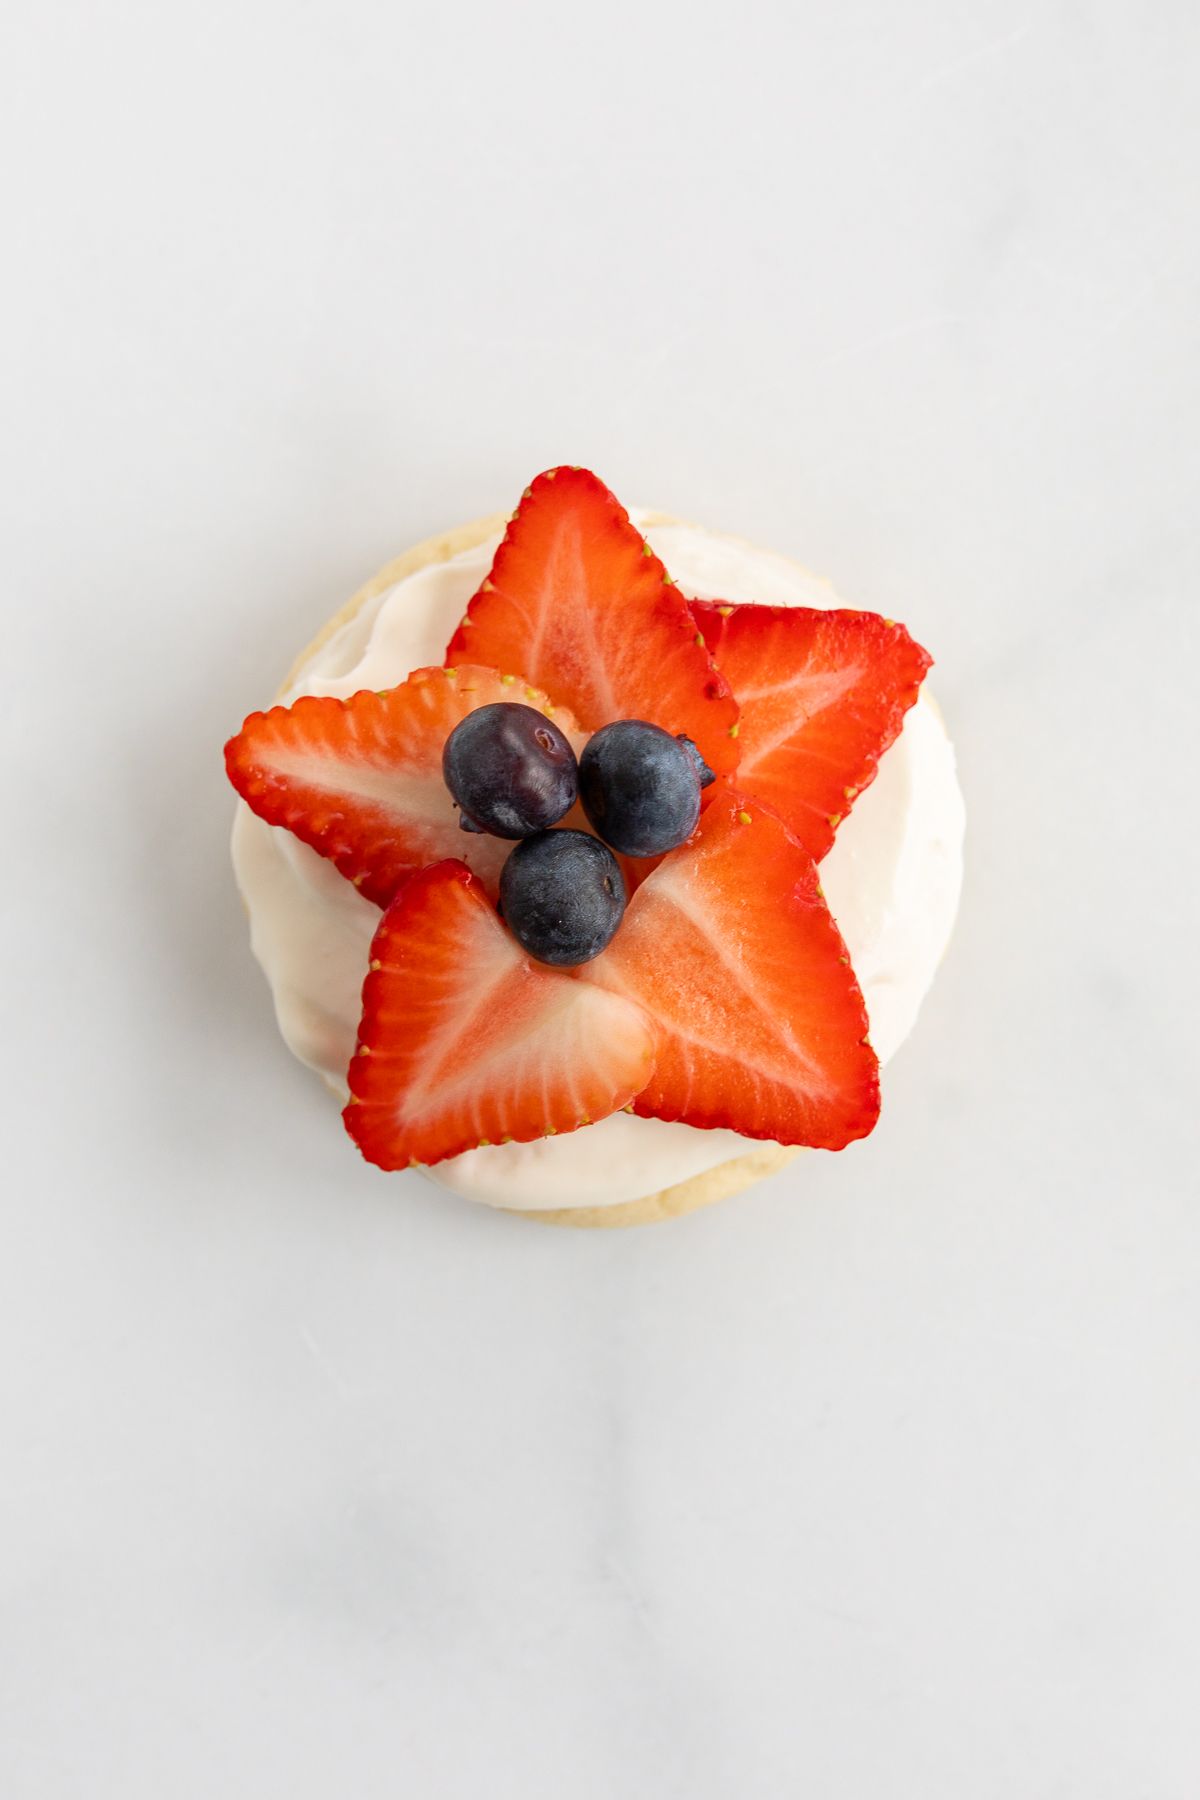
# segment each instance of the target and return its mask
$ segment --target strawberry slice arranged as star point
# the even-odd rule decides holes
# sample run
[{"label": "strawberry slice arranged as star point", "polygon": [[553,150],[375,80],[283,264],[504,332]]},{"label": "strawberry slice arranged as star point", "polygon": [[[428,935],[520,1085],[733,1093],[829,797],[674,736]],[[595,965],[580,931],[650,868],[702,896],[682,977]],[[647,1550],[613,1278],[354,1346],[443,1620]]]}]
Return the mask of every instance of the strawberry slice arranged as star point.
[{"label": "strawberry slice arranged as star point", "polygon": [[372,944],[358,1043],[348,1077],[352,1097],[343,1114],[348,1131],[368,1161],[388,1170],[433,1163],[486,1144],[527,1141],[574,1130],[628,1105],[650,1077],[656,1036],[641,1007],[613,992],[530,960],[502,923],[470,871],[459,861],[445,861],[412,876],[385,913]]},{"label": "strawberry slice arranged as star point", "polygon": [[460,830],[460,814],[442,779],[442,755],[447,738],[462,719],[482,705],[517,700],[553,717],[578,751],[584,741],[568,711],[513,676],[466,664],[418,670],[399,686],[381,693],[364,690],[345,700],[311,695],[251,716],[225,748],[229,779],[254,812],[271,825],[283,826],[328,859],[371,900],[384,907],[414,870],[453,856],[468,864],[494,895],[510,842]]},{"label": "strawberry slice arranged as star point", "polygon": [[877,772],[880,757],[898,735],[932,660],[902,626],[868,612],[693,601],[690,608],[706,642],[740,702],[738,788],[772,808],[817,861],[828,852],[839,824]]},{"label": "strawberry slice arranged as star point", "polygon": [[814,863],[773,814],[741,794],[718,794],[689,844],[669,854],[632,899],[620,931],[587,975],[647,1010],[656,1024],[658,1043],[654,1072],[633,1106],[638,1114],[793,1144],[837,1150],[872,1130],[879,1111],[878,1062],[867,1040],[868,1016],[843,940],[825,904]]},{"label": "strawberry slice arranged as star point", "polygon": [[691,737],[714,772],[729,773],[738,765],[737,704],[679,590],[612,493],[588,470],[564,467],[539,475],[525,492],[486,578],[449,646],[447,662],[461,659],[521,670],[528,680],[559,696],[589,732],[617,719],[641,719]]}]

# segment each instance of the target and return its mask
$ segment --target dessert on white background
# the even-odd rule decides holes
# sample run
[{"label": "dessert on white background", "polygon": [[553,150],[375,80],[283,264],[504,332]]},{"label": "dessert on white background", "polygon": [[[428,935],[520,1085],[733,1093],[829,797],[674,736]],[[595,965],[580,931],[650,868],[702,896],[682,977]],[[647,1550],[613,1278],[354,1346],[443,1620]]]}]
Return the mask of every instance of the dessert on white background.
[{"label": "dessert on white background", "polygon": [[[556,1055],[586,1069],[587,1111],[541,1119],[529,1098],[546,1071],[530,1067],[497,1129],[416,1137],[418,1153],[368,1155],[390,1167],[415,1162],[446,1188],[494,1206],[600,1225],[667,1215],[735,1190],[807,1142],[835,1149],[871,1128],[873,1070],[819,1067],[832,1026],[811,999],[828,977],[802,966],[832,914],[860,988],[829,1000],[829,1020],[866,1003],[872,1049],[884,1063],[909,1034],[952,929],[959,896],[964,815],[951,745],[936,706],[917,690],[929,660],[895,622],[845,610],[831,588],[779,555],[650,512],[627,515],[587,472],[563,469],[537,479],[508,528],[491,519],[420,547],[374,580],[299,659],[280,701],[322,696],[323,707],[256,715],[231,746],[230,772],[242,793],[232,838],[236,875],[286,1043],[347,1100],[355,1067],[389,1068],[412,1100],[451,1017],[462,1031],[439,1066],[439,1097],[459,1083],[472,1109],[471,1068],[511,1066],[503,1041],[476,1042],[462,1000],[444,995],[452,959],[432,975],[446,1013],[418,1043],[360,1043],[365,984],[383,904],[414,943],[441,929],[458,933],[494,975],[496,996],[535,993],[533,1043],[561,998],[570,1020]],[[595,841],[607,828],[579,808],[539,822],[538,839],[548,854],[576,845],[620,867],[630,910],[597,952],[531,961],[486,904],[519,838],[465,830],[439,765],[454,724],[517,705],[561,723],[578,754],[604,725],[580,779],[635,718],[673,755],[663,730],[696,737],[704,813],[668,856],[615,857]],[[772,1020],[742,1045],[691,1044],[683,1087],[672,1075],[643,1082],[651,1060],[674,1067],[657,1013],[664,969],[695,961],[697,990],[664,1004],[672,1043],[719,990],[708,971],[714,946],[726,986],[743,980],[746,991],[724,1025],[764,1011]],[[415,671],[425,713],[443,692],[476,685],[445,717],[422,718],[419,754],[408,715],[384,720],[381,710]],[[435,880],[425,900],[411,877],[449,858],[473,871],[457,889]],[[390,1019],[422,972],[378,973]],[[727,1091],[731,1067],[750,1073],[725,1120],[702,1095]],[[812,873],[802,924],[771,926],[787,918],[802,864]],[[686,912],[690,936],[655,970],[654,953]],[[594,1038],[622,1044],[617,1067],[590,1067]],[[730,815],[728,859],[715,854],[722,807]],[[747,899],[776,882],[758,917],[745,919]],[[374,706],[343,739],[348,707]],[[354,807],[367,808],[369,825],[354,843]],[[760,862],[744,860],[753,818]],[[513,867],[529,861],[531,831]]]}]

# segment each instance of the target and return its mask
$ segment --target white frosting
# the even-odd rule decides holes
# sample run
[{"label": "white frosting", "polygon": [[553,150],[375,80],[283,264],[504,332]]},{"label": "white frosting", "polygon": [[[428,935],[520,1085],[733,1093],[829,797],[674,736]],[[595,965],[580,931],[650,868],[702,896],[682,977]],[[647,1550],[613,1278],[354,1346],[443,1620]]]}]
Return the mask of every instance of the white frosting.
[{"label": "white frosting", "polygon": [[[964,810],[951,747],[936,708],[923,696],[822,864],[822,886],[845,938],[868,1004],[873,1045],[885,1062],[909,1033],[951,932],[961,885]],[[281,1033],[292,1051],[344,1095],[346,1069],[355,1045],[361,987],[378,912],[329,864],[283,829],[268,827],[239,802],[233,836],[235,874],[250,916],[253,949],[271,984]],[[730,1131],[708,1131],[620,1113],[576,1133],[472,1151],[428,1170],[431,1179],[471,1199],[523,1211],[619,1204],[657,1191],[744,1153],[750,1142]],[[411,575],[373,600],[308,660],[286,698],[306,693],[340,695],[397,685],[413,668],[438,664],[469,599],[488,571],[497,543],[493,541]],[[832,589],[784,558],[687,525],[644,526],[652,546],[688,596],[829,607],[841,604]]]}]

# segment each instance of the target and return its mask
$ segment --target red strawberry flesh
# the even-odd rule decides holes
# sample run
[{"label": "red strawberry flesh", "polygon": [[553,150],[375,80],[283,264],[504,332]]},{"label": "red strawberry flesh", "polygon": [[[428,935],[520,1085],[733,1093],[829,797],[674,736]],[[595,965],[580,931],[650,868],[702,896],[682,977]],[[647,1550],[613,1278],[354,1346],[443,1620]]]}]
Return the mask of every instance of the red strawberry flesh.
[{"label": "red strawberry flesh", "polygon": [[815,866],[774,815],[740,795],[722,792],[704,814],[696,839],[667,857],[631,900],[622,929],[587,974],[651,1013],[659,1032],[655,1069],[635,1103],[636,1113],[703,1127],[728,1127],[747,1136],[836,1150],[873,1129],[879,1108],[878,1061],[866,1040],[867,1014],[842,938],[823,901]]},{"label": "red strawberry flesh", "polygon": [[693,601],[691,610],[710,649],[740,703],[738,788],[771,807],[817,861],[830,850],[838,824],[877,772],[879,758],[900,733],[905,713],[916,700],[931,658],[903,627],[872,613]]},{"label": "red strawberry flesh", "polygon": [[444,744],[456,725],[473,710],[490,703],[519,700],[551,716],[579,750],[583,741],[570,714],[540,691],[490,668],[419,669],[398,687],[382,693],[365,690],[347,700],[310,696],[250,717],[226,748],[227,769],[233,785],[256,813],[272,825],[285,827],[328,859],[372,901],[385,906],[412,871],[452,856],[470,865],[493,895],[510,844],[493,837],[461,831],[459,812],[442,778]]},{"label": "red strawberry flesh", "polygon": [[389,1171],[417,1162],[429,1164],[488,1143],[531,1140],[573,1130],[627,1105],[648,1080],[654,1052],[654,1029],[639,1006],[615,993],[532,962],[517,944],[464,864],[449,860],[412,876],[386,912],[373,941],[358,1046],[348,1076],[352,1097],[344,1113],[346,1127],[367,1160]]},{"label": "red strawberry flesh", "polygon": [[447,658],[521,670],[526,679],[556,694],[589,732],[617,719],[641,719],[691,737],[716,772],[730,773],[737,764],[737,705],[704,645],[683,597],[613,494],[588,470],[563,468],[546,472],[531,484],[508,528],[489,574],[450,644]]}]

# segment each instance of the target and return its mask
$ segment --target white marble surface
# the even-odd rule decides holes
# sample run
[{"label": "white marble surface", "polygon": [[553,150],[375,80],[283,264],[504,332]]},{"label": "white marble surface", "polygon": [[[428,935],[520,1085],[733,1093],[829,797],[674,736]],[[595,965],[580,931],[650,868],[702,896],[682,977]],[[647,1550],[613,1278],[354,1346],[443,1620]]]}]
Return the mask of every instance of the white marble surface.
[{"label": "white marble surface", "polygon": [[[0,1790],[7,1800],[250,1796],[689,1800],[1195,1800],[1200,1514],[1195,731],[1200,376],[1195,7],[1122,3],[744,5],[692,18],[674,4],[502,8],[15,2],[6,22],[3,526],[6,592],[5,1221],[0,1270]],[[531,472],[559,458],[593,463],[622,493],[801,554],[863,604],[903,616],[935,650],[971,810],[962,928],[919,1031],[891,1070],[878,1134],[842,1159],[809,1159],[741,1203],[640,1235],[564,1235],[491,1215],[358,1164],[322,1095],[278,1043],[229,880],[219,745],[336,601],[387,555],[436,527],[508,503]]]}]

